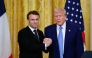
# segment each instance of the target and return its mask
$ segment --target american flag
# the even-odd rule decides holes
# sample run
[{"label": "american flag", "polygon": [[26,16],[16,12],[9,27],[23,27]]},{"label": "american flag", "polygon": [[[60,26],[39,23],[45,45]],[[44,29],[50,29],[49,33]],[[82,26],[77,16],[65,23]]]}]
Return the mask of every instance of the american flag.
[{"label": "american flag", "polygon": [[67,21],[72,22],[70,23],[74,23],[80,26],[80,29],[82,33],[82,36],[84,44],[84,51],[85,49],[85,39],[84,26],[83,18],[82,13],[81,7],[80,0],[66,0],[65,9],[66,9],[67,17]]}]

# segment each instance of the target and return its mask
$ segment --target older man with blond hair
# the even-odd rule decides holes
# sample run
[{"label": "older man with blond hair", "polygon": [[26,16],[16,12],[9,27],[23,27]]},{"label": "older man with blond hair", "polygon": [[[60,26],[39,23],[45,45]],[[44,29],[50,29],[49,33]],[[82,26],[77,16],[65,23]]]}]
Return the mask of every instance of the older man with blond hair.
[{"label": "older man with blond hair", "polygon": [[47,52],[49,52],[49,58],[81,58],[82,53],[83,55],[84,50],[82,38],[81,31],[79,30],[79,26],[76,25],[70,22],[66,21],[67,15],[66,14],[66,10],[61,8],[56,8],[55,10],[54,8],[53,16],[56,23],[57,24],[53,24],[51,25],[46,27],[45,30],[45,37],[53,39],[52,40],[52,44],[47,48]]}]

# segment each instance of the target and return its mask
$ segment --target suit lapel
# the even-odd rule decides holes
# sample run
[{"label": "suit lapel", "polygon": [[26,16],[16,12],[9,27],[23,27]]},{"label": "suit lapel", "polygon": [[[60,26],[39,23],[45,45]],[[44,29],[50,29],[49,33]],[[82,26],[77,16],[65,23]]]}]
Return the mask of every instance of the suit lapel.
[{"label": "suit lapel", "polygon": [[54,33],[52,33],[54,37],[54,40],[57,40],[57,32],[56,27],[57,29],[56,25],[56,23],[53,27],[52,32]]},{"label": "suit lapel", "polygon": [[69,25],[70,25],[67,21],[66,24],[66,29],[65,38],[64,49],[64,53],[67,47],[67,45],[69,41],[69,36],[71,35],[69,35],[71,31],[71,29]]},{"label": "suit lapel", "polygon": [[56,46],[55,46],[57,53],[59,53],[59,49],[57,36],[57,28],[56,23],[53,27],[53,31],[52,29],[53,33],[53,37],[54,43]]}]

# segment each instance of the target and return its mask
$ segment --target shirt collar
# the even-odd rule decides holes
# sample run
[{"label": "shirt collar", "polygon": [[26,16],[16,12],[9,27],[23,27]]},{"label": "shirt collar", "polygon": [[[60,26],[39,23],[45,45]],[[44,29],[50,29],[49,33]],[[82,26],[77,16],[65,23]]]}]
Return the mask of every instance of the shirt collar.
[{"label": "shirt collar", "polygon": [[28,26],[32,32],[35,30],[37,30],[37,28],[35,29],[30,26]]},{"label": "shirt collar", "polygon": [[[66,26],[66,22],[64,22],[64,25],[63,23],[62,27],[64,30]],[[57,25],[57,28],[59,31],[59,27],[61,26]]]}]

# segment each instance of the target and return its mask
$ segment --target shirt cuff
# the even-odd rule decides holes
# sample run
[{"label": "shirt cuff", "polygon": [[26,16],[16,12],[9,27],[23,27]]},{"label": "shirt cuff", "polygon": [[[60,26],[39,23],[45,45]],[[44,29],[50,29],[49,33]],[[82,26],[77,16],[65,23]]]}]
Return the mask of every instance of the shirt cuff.
[{"label": "shirt cuff", "polygon": [[45,43],[45,50],[47,50],[47,47]]}]

